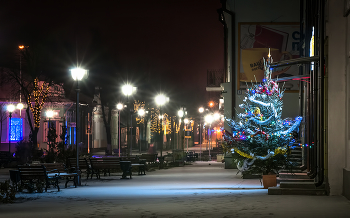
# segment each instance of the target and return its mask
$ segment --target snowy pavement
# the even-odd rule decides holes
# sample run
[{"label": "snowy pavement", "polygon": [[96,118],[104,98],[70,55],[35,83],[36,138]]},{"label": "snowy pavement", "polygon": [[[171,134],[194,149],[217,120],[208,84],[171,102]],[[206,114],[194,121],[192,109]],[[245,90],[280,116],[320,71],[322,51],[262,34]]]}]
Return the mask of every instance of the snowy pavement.
[{"label": "snowy pavement", "polygon": [[237,170],[231,169],[224,169],[224,164],[215,162],[197,162],[190,165],[148,172],[143,176],[134,175],[133,179],[121,180],[119,175],[101,176],[101,180],[93,179],[82,179],[82,186],[77,188],[71,187],[63,188],[64,182],[60,183],[62,188],[60,192],[53,188],[49,189],[47,193],[20,193],[16,195],[19,199],[15,204],[0,204],[0,217],[138,217],[262,217],[308,217],[312,216],[323,217],[350,217],[350,201],[342,196],[303,196],[267,195],[267,189],[262,188],[259,179],[241,179],[241,175],[236,175]]}]

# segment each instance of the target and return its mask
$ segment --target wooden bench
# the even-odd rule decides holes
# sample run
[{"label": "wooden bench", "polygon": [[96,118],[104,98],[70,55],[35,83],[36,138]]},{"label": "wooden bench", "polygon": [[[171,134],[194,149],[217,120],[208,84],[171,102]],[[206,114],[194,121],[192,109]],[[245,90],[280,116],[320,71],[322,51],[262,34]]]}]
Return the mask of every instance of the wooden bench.
[{"label": "wooden bench", "polygon": [[66,180],[65,184],[65,188],[67,188],[67,186],[68,182],[72,181],[75,187],[77,187],[77,180],[78,174],[69,172],[68,171],[66,167],[63,163],[42,163],[43,167],[44,166],[49,177],[53,176],[57,176],[62,179],[64,179]]},{"label": "wooden bench", "polygon": [[59,181],[59,177],[55,174],[48,175],[46,171],[46,168],[42,165],[20,165],[19,164],[18,169],[20,176],[21,183],[20,188],[20,190],[24,190],[22,189],[25,188],[29,191],[34,190],[34,185],[36,185],[36,189],[40,192],[41,187],[37,186],[41,183],[44,183],[45,189],[46,193],[47,192],[47,188],[51,185],[53,185],[57,187],[59,192],[60,191],[59,184],[58,186]]},{"label": "wooden bench", "polygon": [[198,158],[198,154],[197,154],[193,152],[187,152],[186,155],[186,161],[191,162],[193,162],[197,160]]},{"label": "wooden bench", "polygon": [[138,156],[131,156],[129,157],[121,157],[120,160],[123,161],[130,161],[131,163],[131,167],[134,168],[132,167],[137,167],[138,169],[138,175],[146,175],[145,170],[146,167],[144,166],[146,165],[142,159],[141,158],[141,162]]},{"label": "wooden bench", "polygon": [[[84,158],[79,158],[79,169],[81,173],[86,173],[87,175],[87,180],[89,177],[89,175],[91,175],[91,179],[94,173],[92,170],[91,165],[89,160]],[[69,167],[71,172],[76,172],[76,165],[77,163],[76,158],[69,158],[67,159],[68,165]]]},{"label": "wooden bench", "polygon": [[103,171],[105,176],[107,172],[110,175],[111,170],[120,170],[123,172],[122,177],[122,179],[124,179],[129,175],[131,180],[132,176],[131,163],[130,161],[122,161],[121,162],[119,158],[90,158],[91,167],[94,173],[96,173],[97,178],[100,179],[100,175]]},{"label": "wooden bench", "polygon": [[147,163],[150,164],[155,163],[157,162],[157,158],[158,154],[156,153],[154,154],[141,154],[141,156],[139,158],[143,160]]},{"label": "wooden bench", "polygon": [[174,157],[169,155],[170,156],[164,156],[164,162],[168,165],[170,163],[174,162]]}]

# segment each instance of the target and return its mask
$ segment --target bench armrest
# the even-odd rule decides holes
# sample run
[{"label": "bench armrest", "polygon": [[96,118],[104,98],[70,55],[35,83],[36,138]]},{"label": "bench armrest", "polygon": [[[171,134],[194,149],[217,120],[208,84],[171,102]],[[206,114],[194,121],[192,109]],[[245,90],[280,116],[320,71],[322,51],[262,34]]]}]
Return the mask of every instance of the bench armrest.
[{"label": "bench armrest", "polygon": [[58,169],[53,169],[51,170],[46,170],[47,173],[56,173],[54,172],[60,173]]}]

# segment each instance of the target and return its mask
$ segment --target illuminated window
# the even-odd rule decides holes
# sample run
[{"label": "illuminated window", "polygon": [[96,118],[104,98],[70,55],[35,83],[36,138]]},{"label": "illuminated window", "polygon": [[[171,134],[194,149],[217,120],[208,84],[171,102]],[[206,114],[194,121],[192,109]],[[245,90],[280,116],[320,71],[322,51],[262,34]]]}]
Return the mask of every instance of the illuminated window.
[{"label": "illuminated window", "polygon": [[23,133],[22,118],[12,118],[11,120],[11,124],[9,130],[10,128],[10,140],[13,141],[19,141],[23,139]]}]

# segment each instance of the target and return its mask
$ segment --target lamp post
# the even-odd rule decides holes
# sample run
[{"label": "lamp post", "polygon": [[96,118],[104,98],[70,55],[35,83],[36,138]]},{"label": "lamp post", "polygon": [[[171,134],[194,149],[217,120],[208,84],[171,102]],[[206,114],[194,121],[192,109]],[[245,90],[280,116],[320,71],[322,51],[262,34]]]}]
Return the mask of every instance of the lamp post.
[{"label": "lamp post", "polygon": [[201,106],[198,110],[200,114],[200,126],[199,130],[200,136],[199,138],[200,142],[200,160],[203,160],[201,159],[202,147],[202,128],[201,124],[202,120],[202,113],[204,112],[204,108],[202,107]]},{"label": "lamp post", "polygon": [[[217,121],[220,120],[221,115],[220,114],[216,112],[216,113],[213,114],[213,121]],[[215,132],[216,136],[215,147],[217,147],[217,132]]]},{"label": "lamp post", "polygon": [[78,145],[80,140],[80,134],[79,129],[80,131],[80,126],[79,121],[80,123],[79,114],[79,90],[80,92],[79,85],[79,81],[81,81],[86,74],[87,76],[87,70],[79,68],[70,69],[72,77],[76,82],[76,92],[77,96],[76,103],[76,159],[77,163],[76,163],[77,179],[77,185],[80,186],[81,184],[81,177],[79,167],[79,149]]},{"label": "lamp post", "polygon": [[167,97],[163,94],[160,94],[156,96],[155,99],[156,104],[159,106],[160,112],[160,129],[161,145],[161,156],[162,158],[163,142],[163,135],[162,126],[163,122],[162,107],[165,103],[169,102],[169,98]]},{"label": "lamp post", "polygon": [[145,114],[145,110],[144,109],[140,109],[139,111],[138,109],[138,114],[141,118],[140,119],[140,125],[139,136],[139,140],[140,152],[141,154],[141,120],[142,118]]},{"label": "lamp post", "polygon": [[20,81],[20,89],[19,98],[20,102],[17,105],[17,109],[21,110],[20,111],[20,118],[21,116],[21,111],[23,108],[23,104],[21,102],[22,86],[22,81],[21,77],[22,79],[21,72],[21,59],[22,55],[21,50],[25,49],[25,48],[29,46],[19,45],[18,48],[20,50],[19,54],[20,58],[20,79],[19,77]]},{"label": "lamp post", "polygon": [[[187,114],[186,108],[182,107],[178,112],[179,119],[180,129],[179,134],[180,132],[180,140],[182,140],[181,134],[182,132],[183,127],[182,129],[182,125],[183,121],[182,123],[182,118],[186,116]],[[183,149],[183,142],[182,144],[182,151]]]},{"label": "lamp post", "polygon": [[50,120],[53,116],[53,112],[52,110],[48,110],[47,112],[46,110],[46,116],[49,120],[48,121],[48,133],[47,137],[48,135],[48,140],[49,146],[51,145],[51,141],[50,137],[49,133],[50,135],[50,130],[51,120]]},{"label": "lamp post", "polygon": [[205,119],[206,123],[209,123],[209,130],[208,128],[209,136],[209,160],[211,160],[210,150],[211,148],[211,123],[212,123],[214,118],[212,114],[209,114],[205,116]]},{"label": "lamp post", "polygon": [[120,129],[120,113],[124,106],[123,104],[119,103],[117,104],[118,116],[118,157],[120,157],[121,142]]},{"label": "lamp post", "polygon": [[11,124],[12,113],[15,109],[15,106],[12,104],[11,104],[7,106],[7,110],[9,113],[9,141],[8,139],[9,143],[9,154],[11,151],[11,144],[10,146],[11,140],[11,130],[12,122]]},{"label": "lamp post", "polygon": [[[187,126],[189,122],[189,121],[186,117],[184,120],[184,124],[186,124],[185,131],[186,133],[187,131]],[[187,135],[185,135],[187,144],[187,154],[188,152],[188,140]]]},{"label": "lamp post", "polygon": [[[133,95],[136,92],[137,88],[129,84],[126,84],[122,86],[122,92],[127,98],[128,115],[130,116],[131,124],[131,129],[132,127],[132,117],[131,113],[133,109],[130,107],[129,109],[129,96]],[[132,131],[130,130],[129,129],[129,121],[127,118],[127,144],[131,143],[129,144],[131,145],[127,146],[129,150],[129,154],[132,155]],[[128,139],[128,132],[130,131],[130,139]]]}]

